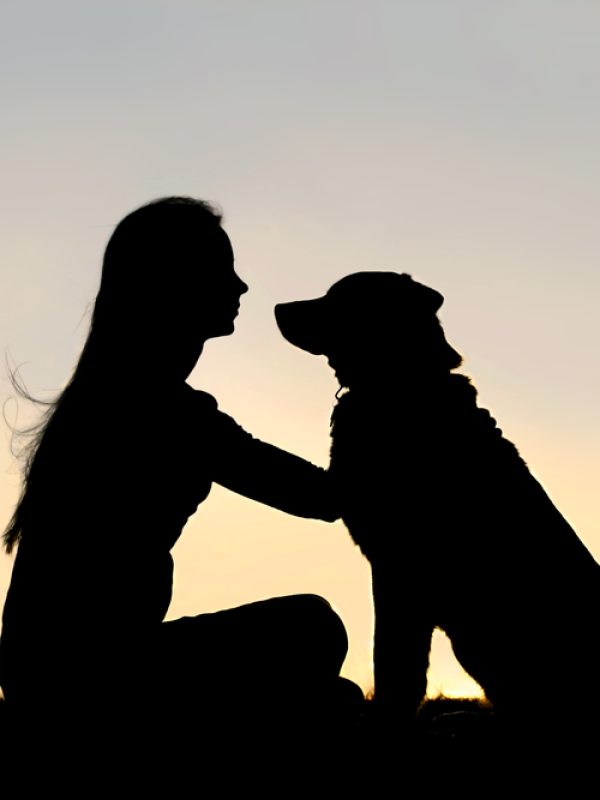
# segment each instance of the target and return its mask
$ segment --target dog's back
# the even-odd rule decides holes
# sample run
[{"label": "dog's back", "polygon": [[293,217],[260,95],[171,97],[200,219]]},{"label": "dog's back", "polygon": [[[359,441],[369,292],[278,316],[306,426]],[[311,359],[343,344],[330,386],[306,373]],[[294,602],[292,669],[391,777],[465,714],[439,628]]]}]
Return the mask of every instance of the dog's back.
[{"label": "dog's back", "polygon": [[[585,564],[596,567],[595,561],[547,496],[512,443],[506,439],[487,410],[478,407],[474,388],[465,376],[452,374],[415,386],[404,383],[401,391],[380,396],[368,391],[353,390],[342,396],[332,416],[331,470],[344,496],[344,519],[351,528],[353,537],[369,559],[395,547],[389,536],[372,530],[372,519],[400,524],[406,532],[399,531],[392,539],[428,538],[427,549],[433,546],[457,553],[468,563],[472,557],[480,567],[485,556],[500,549],[518,551],[528,567],[556,559],[564,567],[572,559],[576,569]],[[542,517],[550,524],[550,530],[539,525]],[[476,553],[470,547],[476,541]]]}]

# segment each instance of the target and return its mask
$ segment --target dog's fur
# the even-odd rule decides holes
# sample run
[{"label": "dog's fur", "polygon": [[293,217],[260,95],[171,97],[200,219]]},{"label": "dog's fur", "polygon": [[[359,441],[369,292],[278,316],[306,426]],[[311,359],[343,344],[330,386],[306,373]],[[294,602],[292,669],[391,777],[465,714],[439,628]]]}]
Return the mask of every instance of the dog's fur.
[{"label": "dog's fur", "polygon": [[337,283],[323,299],[277,306],[276,315],[283,334],[294,344],[327,356],[346,392],[340,398],[332,418],[331,474],[340,490],[343,521],[372,566],[375,613],[375,700],[408,719],[424,697],[432,628],[441,627],[451,639],[458,661],[479,683],[500,714],[519,713],[525,704],[541,725],[543,712],[551,707],[552,723],[570,724],[581,717],[600,666],[598,650],[599,567],[487,411],[477,406],[476,391],[467,377],[453,372],[462,359],[447,343],[435,313],[443,298],[423,295],[421,285],[395,273],[358,273]]}]

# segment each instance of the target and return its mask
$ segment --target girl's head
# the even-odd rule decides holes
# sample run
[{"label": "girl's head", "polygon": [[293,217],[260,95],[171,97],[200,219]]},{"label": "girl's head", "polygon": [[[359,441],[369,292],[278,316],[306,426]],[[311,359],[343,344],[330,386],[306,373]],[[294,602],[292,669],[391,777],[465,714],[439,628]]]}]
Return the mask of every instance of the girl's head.
[{"label": "girl's head", "polygon": [[132,212],[117,225],[106,247],[100,289],[96,299],[90,335],[106,344],[113,360],[120,351],[128,361],[152,361],[161,370],[190,373],[208,338],[232,334],[240,297],[248,288],[235,272],[233,251],[227,235],[221,226],[221,215],[205,202],[186,197],[167,197],[148,204]]}]

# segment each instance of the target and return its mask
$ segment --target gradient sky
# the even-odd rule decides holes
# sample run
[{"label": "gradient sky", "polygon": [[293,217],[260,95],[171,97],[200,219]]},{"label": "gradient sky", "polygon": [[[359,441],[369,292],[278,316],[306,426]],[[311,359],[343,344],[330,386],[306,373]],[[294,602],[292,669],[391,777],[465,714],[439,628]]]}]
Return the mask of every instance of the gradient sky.
[{"label": "gradient sky", "polygon": [[[234,336],[210,342],[190,382],[209,391],[250,432],[325,466],[336,383],[325,362],[289,346],[277,333],[272,310],[276,302],[318,295],[343,274],[362,269],[396,269],[438,289],[446,298],[441,317],[449,340],[466,356],[464,370],[474,378],[482,399],[594,555],[600,559],[600,512],[597,487],[600,470],[599,255],[600,158],[600,5],[594,0],[368,0],[212,0],[3,0],[0,6],[0,58],[2,81],[2,189],[0,193],[0,345],[35,396],[51,397],[66,383],[84,338],[106,241],[119,218],[148,200],[168,194],[188,194],[220,203],[236,253],[238,273],[249,283]],[[279,594],[315,591],[329,598],[346,623],[352,642],[345,672],[367,688],[371,680],[371,610],[368,567],[342,526],[294,519],[215,487],[176,545],[176,589],[170,617],[198,613]],[[9,452],[10,430],[4,423],[0,451],[0,526],[8,520],[18,493],[19,471]],[[448,646],[437,640],[429,691],[476,691],[452,664]],[[20,425],[32,418],[25,403],[15,404],[5,369],[1,370],[0,391],[8,423]],[[135,422],[135,408],[123,408],[123,428],[115,433],[115,470],[127,469],[127,431]],[[142,402],[161,392],[161,363],[141,377]],[[8,585],[12,559],[0,558],[0,604]],[[114,403],[124,403],[115,385]]]}]

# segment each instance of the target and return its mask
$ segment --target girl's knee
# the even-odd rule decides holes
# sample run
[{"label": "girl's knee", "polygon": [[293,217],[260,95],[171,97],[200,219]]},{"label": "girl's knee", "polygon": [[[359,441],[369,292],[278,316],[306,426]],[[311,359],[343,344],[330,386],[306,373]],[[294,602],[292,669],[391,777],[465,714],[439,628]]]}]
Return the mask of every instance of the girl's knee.
[{"label": "girl's knee", "polygon": [[348,648],[348,637],[343,621],[327,600],[317,594],[308,594],[296,596],[298,611],[301,615],[298,628],[306,637],[309,645],[317,657],[325,660],[333,672],[338,673],[345,659]]}]

